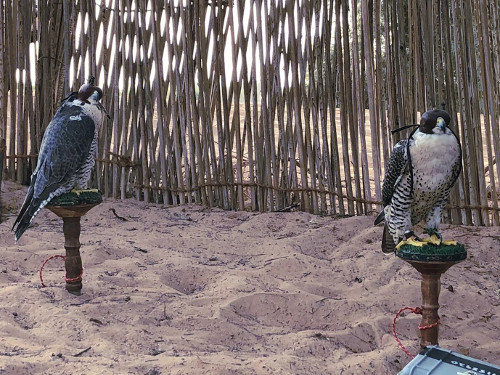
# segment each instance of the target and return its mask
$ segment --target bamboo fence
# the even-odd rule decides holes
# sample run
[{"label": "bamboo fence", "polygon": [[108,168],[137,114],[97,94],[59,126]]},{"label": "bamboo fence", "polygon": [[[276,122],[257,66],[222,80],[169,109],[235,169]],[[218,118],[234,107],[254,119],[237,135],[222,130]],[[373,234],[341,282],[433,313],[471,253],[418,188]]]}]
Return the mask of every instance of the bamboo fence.
[{"label": "bamboo fence", "polygon": [[500,100],[500,5],[498,1],[474,0],[379,1],[367,0],[170,0],[158,1],[136,0],[52,1],[0,0],[0,138],[6,139],[5,177],[26,184],[35,166],[41,138],[61,99],[93,75],[104,92],[103,103],[114,119],[106,121],[100,134],[96,169],[91,182],[107,196],[122,199],[129,197],[164,204],[194,203],[237,210],[280,211],[296,208],[318,214],[347,215],[371,214],[379,209],[384,166],[394,143],[409,133],[390,134],[392,129],[419,121],[419,114],[444,102],[463,145],[464,168],[446,211],[447,220],[457,224],[500,225],[499,214]]}]

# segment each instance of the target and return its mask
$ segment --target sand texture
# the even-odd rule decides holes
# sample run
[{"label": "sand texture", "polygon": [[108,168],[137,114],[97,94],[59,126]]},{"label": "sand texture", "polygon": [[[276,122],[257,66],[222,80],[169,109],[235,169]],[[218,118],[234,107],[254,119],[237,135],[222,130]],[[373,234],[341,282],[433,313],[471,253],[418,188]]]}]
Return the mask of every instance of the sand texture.
[{"label": "sand texture", "polygon": [[[380,250],[382,227],[372,227],[374,217],[331,218],[315,216],[304,212],[270,213],[232,212],[192,205],[165,207],[131,200],[117,201],[107,199],[82,218],[81,249],[84,268],[82,296],[73,296],[65,290],[63,261],[54,258],[45,267],[43,275],[47,287],[41,288],[39,272],[42,262],[50,256],[64,254],[62,220],[44,208],[19,242],[15,243],[11,228],[27,189],[5,180],[2,187],[4,215],[0,228],[0,374],[148,374],[395,374],[411,360],[397,345],[391,332],[394,315],[403,306],[421,306],[420,275],[405,262],[393,255],[384,255]],[[443,237],[457,239],[468,247],[468,258],[443,274],[440,300],[440,346],[499,365],[500,359],[500,228],[442,226]],[[420,350],[417,330],[421,316],[409,313],[398,319],[396,329],[401,340],[414,355]]]}]

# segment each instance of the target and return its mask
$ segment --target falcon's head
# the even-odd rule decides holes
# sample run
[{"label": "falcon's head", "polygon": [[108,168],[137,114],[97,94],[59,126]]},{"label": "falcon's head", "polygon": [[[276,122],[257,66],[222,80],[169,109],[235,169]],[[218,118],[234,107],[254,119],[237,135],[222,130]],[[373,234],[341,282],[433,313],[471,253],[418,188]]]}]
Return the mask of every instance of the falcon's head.
[{"label": "falcon's head", "polygon": [[94,77],[90,77],[87,83],[81,86],[79,90],[76,98],[85,103],[96,104],[99,102],[103,95],[102,89],[94,85]]},{"label": "falcon's head", "polygon": [[434,109],[426,112],[421,116],[419,131],[428,134],[442,134],[446,133],[447,128],[449,125],[451,119],[449,114],[446,111]]}]

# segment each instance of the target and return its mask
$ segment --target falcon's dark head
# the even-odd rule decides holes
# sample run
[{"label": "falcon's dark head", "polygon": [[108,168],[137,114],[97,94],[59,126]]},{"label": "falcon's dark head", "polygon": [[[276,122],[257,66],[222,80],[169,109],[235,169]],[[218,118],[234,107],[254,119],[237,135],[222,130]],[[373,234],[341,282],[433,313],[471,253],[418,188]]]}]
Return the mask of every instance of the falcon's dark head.
[{"label": "falcon's dark head", "polygon": [[83,102],[93,104],[97,104],[103,95],[102,89],[94,85],[94,77],[91,76],[86,84],[81,86],[77,95],[77,98]]},{"label": "falcon's dark head", "polygon": [[426,112],[421,116],[419,131],[428,134],[445,134],[446,130],[449,125],[451,120],[450,116],[446,111],[442,110],[434,109]]}]

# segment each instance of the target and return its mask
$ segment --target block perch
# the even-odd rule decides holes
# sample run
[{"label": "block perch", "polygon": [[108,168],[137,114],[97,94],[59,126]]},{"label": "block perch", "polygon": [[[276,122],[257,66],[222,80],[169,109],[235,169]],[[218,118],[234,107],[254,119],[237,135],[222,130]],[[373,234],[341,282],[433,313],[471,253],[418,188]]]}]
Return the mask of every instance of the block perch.
[{"label": "block perch", "polygon": [[101,193],[96,190],[91,189],[74,192],[65,193],[53,199],[46,207],[55,214],[63,219],[63,230],[65,241],[64,245],[66,252],[65,260],[66,278],[66,290],[70,293],[76,295],[81,295],[83,270],[80,249],[80,239],[81,225],[80,220],[88,211],[102,202],[102,198]]},{"label": "block perch", "polygon": [[426,246],[416,246],[409,244],[402,245],[396,253],[397,256],[412,265],[421,275],[422,313],[422,318],[419,326],[420,338],[420,347],[424,348],[430,345],[438,345],[439,327],[440,318],[438,313],[439,305],[439,297],[441,286],[441,275],[445,273],[450,267],[466,259],[467,253],[464,245],[460,243],[444,245],[435,245],[429,242]]}]

